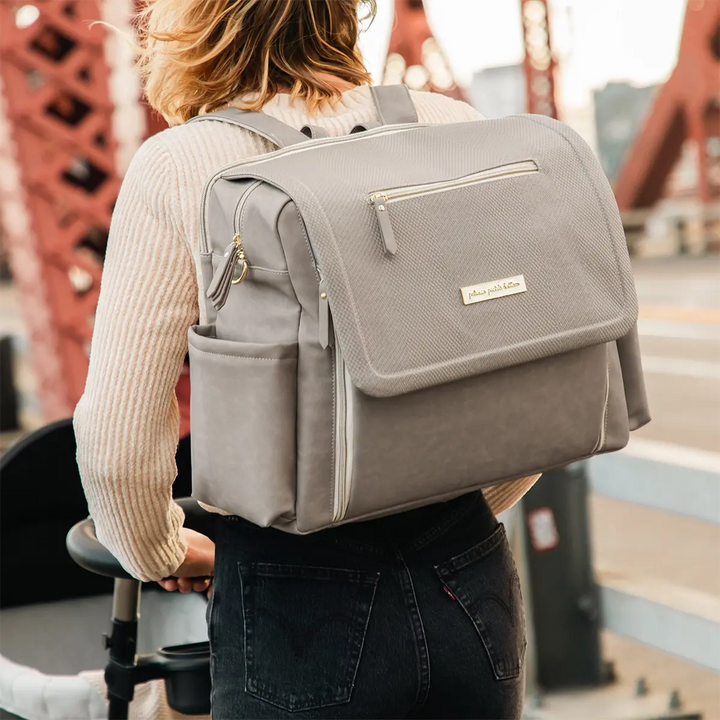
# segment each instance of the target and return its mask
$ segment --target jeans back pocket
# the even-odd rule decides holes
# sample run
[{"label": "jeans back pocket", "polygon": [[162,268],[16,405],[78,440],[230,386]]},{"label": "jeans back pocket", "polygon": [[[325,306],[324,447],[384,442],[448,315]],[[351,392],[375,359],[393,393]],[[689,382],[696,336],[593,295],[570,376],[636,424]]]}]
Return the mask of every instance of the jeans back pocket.
[{"label": "jeans back pocket", "polygon": [[500,523],[495,531],[486,539],[466,551],[435,567],[436,572],[471,620],[485,647],[496,678],[500,680],[517,678],[522,670],[526,647],[525,617],[518,573],[507,539],[504,526]]},{"label": "jeans back pocket", "polygon": [[294,712],[349,703],[358,669],[377,584],[380,573],[355,570],[260,563],[239,563],[245,631],[245,691],[252,695],[288,711]]}]

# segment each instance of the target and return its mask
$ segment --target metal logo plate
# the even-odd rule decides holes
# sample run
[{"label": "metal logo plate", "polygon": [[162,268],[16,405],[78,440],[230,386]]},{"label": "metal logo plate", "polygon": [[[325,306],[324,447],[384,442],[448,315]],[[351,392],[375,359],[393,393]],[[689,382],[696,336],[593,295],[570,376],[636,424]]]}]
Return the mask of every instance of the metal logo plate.
[{"label": "metal logo plate", "polygon": [[489,282],[461,288],[462,299],[464,305],[468,305],[520,293],[523,293],[527,291],[524,275],[519,275]]}]

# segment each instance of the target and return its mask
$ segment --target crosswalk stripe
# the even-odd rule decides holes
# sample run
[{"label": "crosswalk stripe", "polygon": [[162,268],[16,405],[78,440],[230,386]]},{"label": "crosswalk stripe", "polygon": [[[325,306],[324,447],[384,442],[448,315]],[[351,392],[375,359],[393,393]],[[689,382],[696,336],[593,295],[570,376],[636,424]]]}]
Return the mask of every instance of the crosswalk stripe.
[{"label": "crosswalk stripe", "polygon": [[641,337],[653,337],[673,339],[714,340],[720,341],[720,326],[716,325],[692,323],[651,319],[641,319],[638,323],[638,329]]},{"label": "crosswalk stripe", "polygon": [[700,379],[720,380],[720,362],[711,362],[698,360],[675,358],[670,358],[658,356],[642,355],[643,370],[649,374],[658,374],[693,378]]}]

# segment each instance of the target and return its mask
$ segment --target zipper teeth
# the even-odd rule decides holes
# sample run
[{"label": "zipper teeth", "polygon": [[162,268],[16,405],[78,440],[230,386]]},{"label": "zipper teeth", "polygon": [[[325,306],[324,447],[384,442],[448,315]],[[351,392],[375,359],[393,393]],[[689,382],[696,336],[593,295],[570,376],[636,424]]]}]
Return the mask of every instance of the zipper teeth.
[{"label": "zipper teeth", "polygon": [[469,179],[464,182],[459,182],[412,192],[405,193],[388,198],[388,203],[405,200],[410,198],[424,195],[437,193],[491,181],[503,179],[516,176],[532,174],[538,171],[535,169],[528,169],[526,170],[519,170]]},{"label": "zipper teeth", "polygon": [[339,520],[344,519],[347,513],[350,499],[350,490],[352,482],[353,442],[353,438],[352,433],[348,433],[348,418],[352,416],[353,395],[350,386],[350,377],[344,360],[342,364],[343,374],[344,402],[344,432],[343,432],[345,444],[345,462],[343,484],[343,501]]},{"label": "zipper teeth", "polygon": [[539,171],[538,165],[533,161],[524,161],[519,163],[483,171],[463,178],[435,183],[404,188],[396,188],[382,191],[371,195],[370,202],[379,197],[383,198],[388,203],[424,195],[436,193],[489,181],[503,179],[519,175],[532,174]]},{"label": "zipper teeth", "polygon": [[205,214],[209,193],[216,180],[220,178],[222,173],[235,167],[237,163],[235,162],[224,166],[215,172],[206,182],[201,195],[200,210],[200,254],[207,254],[209,250],[207,238],[207,231],[205,221]]},{"label": "zipper teeth", "polygon": [[334,370],[336,395],[337,400],[335,421],[336,447],[334,488],[333,517],[333,522],[337,522],[342,518],[344,503],[345,478],[346,462],[346,441],[343,422],[346,411],[345,403],[344,364],[339,344],[335,335],[335,366]]},{"label": "zipper teeth", "polygon": [[350,496],[350,488],[352,480],[352,459],[353,455],[352,436],[348,436],[348,425],[347,420],[351,412],[352,396],[349,386],[351,382],[338,340],[335,333],[334,351],[335,355],[335,383],[336,405],[335,430],[336,438],[335,446],[336,448],[333,511],[333,524],[342,521],[347,513]]},{"label": "zipper teeth", "polygon": [[241,219],[241,214],[250,195],[261,183],[259,180],[252,183],[245,191],[242,195],[236,207],[234,216],[233,225],[234,233],[239,234],[241,231],[240,223]]},{"label": "zipper teeth", "polygon": [[[299,145],[294,145],[264,154],[260,158],[254,157],[238,162],[224,171],[237,168],[261,164],[271,160],[278,156],[287,156],[330,145],[337,145],[360,141],[376,135],[389,135],[430,126],[426,123],[407,123],[381,127],[368,131],[349,136],[345,135],[313,141],[304,142]],[[232,179],[233,175],[228,175],[226,179]]]},{"label": "zipper teeth", "polygon": [[309,253],[314,270],[316,278],[319,284],[322,282],[322,278],[316,256],[308,235],[304,221],[299,210],[296,205],[296,211],[302,235]]},{"label": "zipper teeth", "polygon": [[[216,171],[205,183],[201,197],[200,210],[200,251],[203,255],[208,253],[207,235],[205,223],[205,211],[210,190],[214,183],[227,172],[250,164],[255,165],[285,154],[293,154],[326,145],[360,141],[376,135],[393,134],[419,128],[428,127],[428,123],[409,123],[400,125],[384,126],[352,136],[340,136],[333,138],[326,138],[318,140],[309,140],[300,147],[290,146],[263,155],[261,159],[252,158],[227,164]],[[232,180],[232,175],[227,177]]]}]

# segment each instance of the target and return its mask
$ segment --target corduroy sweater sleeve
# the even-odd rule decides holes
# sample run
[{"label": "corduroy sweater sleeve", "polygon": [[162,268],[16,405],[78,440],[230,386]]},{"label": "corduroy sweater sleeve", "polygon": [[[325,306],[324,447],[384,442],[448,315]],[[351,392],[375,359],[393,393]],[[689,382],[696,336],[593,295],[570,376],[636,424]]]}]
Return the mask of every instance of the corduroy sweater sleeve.
[{"label": "corduroy sweater sleeve", "polygon": [[185,515],[172,500],[171,487],[177,472],[174,457],[179,431],[179,410],[174,390],[187,349],[187,330],[198,318],[197,291],[192,256],[174,219],[181,215],[174,206],[182,201],[173,160],[159,138],[151,138],[141,147],[131,163],[119,193],[111,225],[95,321],[86,387],[74,413],[78,466],[99,540],[113,552],[128,572],[141,580],[156,580],[172,574],[183,561],[186,549],[179,532]]}]

